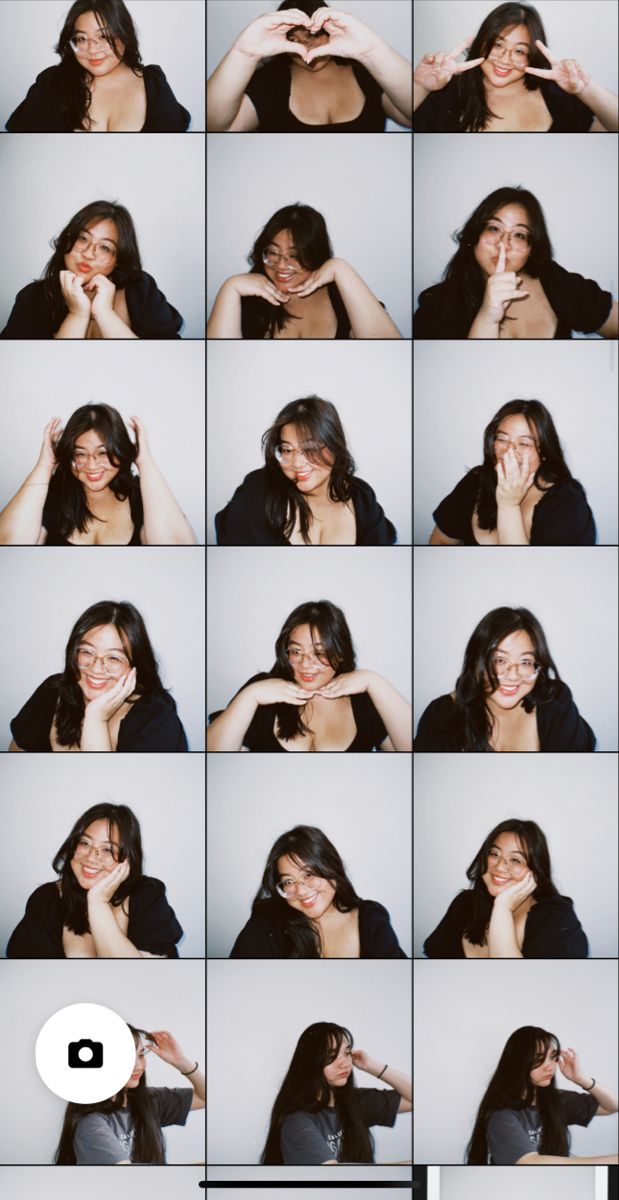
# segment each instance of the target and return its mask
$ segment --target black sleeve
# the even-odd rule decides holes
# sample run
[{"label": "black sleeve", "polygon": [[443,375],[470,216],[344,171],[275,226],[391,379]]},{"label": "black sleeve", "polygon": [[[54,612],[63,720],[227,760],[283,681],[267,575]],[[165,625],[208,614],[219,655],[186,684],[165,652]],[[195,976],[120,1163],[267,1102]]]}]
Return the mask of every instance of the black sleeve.
[{"label": "black sleeve", "polygon": [[570,689],[563,681],[557,685],[557,694],[553,700],[540,704],[537,709],[537,719],[541,752],[590,752],[595,749],[596,739],[592,729],[580,715],[572,697]]},{"label": "black sleeve", "polygon": [[159,880],[145,876],[141,879],[139,888],[131,897],[129,905],[129,919],[127,936],[137,949],[149,951],[154,954],[163,954],[170,958],[179,958],[176,944],[182,936],[183,931],[167,899],[165,885]]},{"label": "black sleeve", "polygon": [[189,112],[177,101],[161,67],[155,65],[151,65],[144,68],[144,77],[147,96],[147,116],[143,132],[159,132],[182,133],[187,131],[191,117]]},{"label": "black sleeve", "polygon": [[378,750],[388,735],[387,730],[381,716],[367,692],[351,695],[353,714],[357,728],[357,735],[355,740],[358,744],[358,749],[370,751],[374,749]]},{"label": "black sleeve", "polygon": [[569,897],[556,896],[535,904],[527,915],[522,953],[524,958],[588,958],[588,942]]},{"label": "black sleeve", "polygon": [[596,537],[595,522],[582,485],[578,481],[574,480],[567,483],[553,486],[535,506],[531,531],[531,545],[551,545],[560,546],[595,545]]},{"label": "black sleeve", "polygon": [[446,536],[464,543],[470,543],[472,535],[471,522],[477,496],[479,484],[479,471],[475,469],[470,471],[457,483],[455,487],[440,503],[433,514],[434,521],[439,530]]},{"label": "black sleeve", "polygon": [[61,114],[58,89],[58,66],[53,66],[46,69],[37,76],[34,84],[29,88],[26,97],[10,116],[5,127],[10,133],[29,133],[70,132]]},{"label": "black sleeve", "polygon": [[159,1123],[162,1127],[172,1125],[185,1125],[193,1100],[194,1092],[192,1088],[180,1087],[176,1088],[148,1088],[158,1113]]},{"label": "black sleeve", "polygon": [[[259,705],[246,732],[242,743],[245,748],[252,751],[277,750],[281,749],[273,732],[273,726],[275,718],[275,705]],[[237,691],[232,698],[233,699],[247,687],[255,682],[270,678],[267,672],[261,672],[251,677]],[[225,709],[214,711],[208,714],[208,723],[211,724]]]},{"label": "black sleeve", "polygon": [[28,899],[25,914],[11,935],[7,947],[6,958],[34,959],[43,958],[63,959],[64,955],[62,943],[62,919],[60,897],[55,883],[47,883],[36,889]]},{"label": "black sleeve", "polygon": [[7,323],[0,336],[4,339],[48,339],[53,337],[55,331],[49,318],[48,307],[41,282],[33,282],[25,286],[17,295]]},{"label": "black sleeve", "polygon": [[457,112],[455,108],[455,84],[453,80],[444,88],[429,94],[413,115],[413,129],[415,133],[433,133],[458,132]]},{"label": "black sleeve", "polygon": [[273,930],[271,930],[267,922],[251,916],[237,937],[229,957],[244,959],[279,959],[283,957]]},{"label": "black sleeve", "polygon": [[468,902],[468,893],[462,891],[454,899],[439,924],[424,942],[423,950],[426,957],[431,958],[461,958],[465,956],[462,946],[462,938]]},{"label": "black sleeve", "polygon": [[11,722],[10,728],[17,746],[24,751],[40,751],[44,746],[51,751],[49,736],[53,721],[58,694],[57,685],[59,676],[49,676],[34,692]]},{"label": "black sleeve", "polygon": [[360,951],[361,958],[374,959],[405,959],[406,955],[400,946],[396,935],[391,924],[389,912],[381,904],[371,901],[362,901],[359,913],[360,937],[361,946]]},{"label": "black sleeve", "polygon": [[419,721],[416,736],[414,740],[414,751],[429,752],[452,750],[457,749],[452,743],[452,739],[450,726],[453,718],[454,706],[450,696],[442,696],[432,701],[426,708]]},{"label": "black sleeve", "polygon": [[419,297],[419,305],[414,315],[413,322],[413,335],[415,339],[432,339],[437,340],[466,338],[468,333],[468,326],[463,314],[451,314],[447,320],[445,313],[445,292],[442,284],[436,284],[424,290]]},{"label": "black sleeve", "polygon": [[180,337],[180,329],[183,323],[183,319],[179,312],[168,302],[165,296],[159,289],[153,277],[143,271],[140,278],[128,284],[126,290],[126,300],[133,332],[140,338],[155,339],[175,339]]},{"label": "black sleeve", "polygon": [[394,525],[389,521],[380,505],[372,488],[364,481],[355,477],[353,487],[353,500],[357,525],[356,545],[394,545],[397,535]]},{"label": "black sleeve", "polygon": [[259,124],[259,131],[283,131],[287,125],[290,70],[288,64],[273,62],[259,66],[245,88],[245,93],[251,101],[257,113]]},{"label": "black sleeve", "polygon": [[597,1113],[598,1102],[590,1093],[584,1092],[580,1093],[566,1090],[559,1091],[562,1106],[564,1122],[568,1125],[576,1124],[586,1127]]},{"label": "black sleeve", "polygon": [[556,133],[565,132],[569,133],[588,132],[594,120],[594,114],[578,97],[564,92],[554,80],[541,80],[541,88],[544,99],[553,119],[553,126],[549,132]]},{"label": "black sleeve", "polygon": [[401,1098],[400,1094],[393,1089],[363,1088],[357,1088],[356,1093],[365,1121],[368,1126],[378,1125],[392,1127],[395,1123]]},{"label": "black sleeve", "polygon": [[241,485],[237,487],[231,500],[215,517],[215,525],[218,545],[264,545],[285,544],[284,539],[279,540],[270,529],[265,516],[265,508],[267,487],[266,467],[248,474]]},{"label": "black sleeve", "polygon": [[557,316],[574,330],[585,333],[596,333],[607,319],[610,313],[612,304],[612,294],[604,290],[594,281],[574,272],[569,272],[555,262],[551,262],[543,271],[540,276],[543,287]]},{"label": "black sleeve", "polygon": [[165,691],[164,693],[144,696],[133,704],[130,711],[120,724],[117,746],[117,752],[183,752],[188,749],[186,735],[177,713],[174,699]]}]

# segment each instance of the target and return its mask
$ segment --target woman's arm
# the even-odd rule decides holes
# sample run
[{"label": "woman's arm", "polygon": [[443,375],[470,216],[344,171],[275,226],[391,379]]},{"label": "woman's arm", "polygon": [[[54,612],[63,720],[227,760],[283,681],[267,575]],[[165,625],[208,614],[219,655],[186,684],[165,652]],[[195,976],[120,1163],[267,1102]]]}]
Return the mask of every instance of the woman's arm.
[{"label": "woman's arm", "polygon": [[306,52],[303,46],[287,39],[286,34],[295,26],[310,27],[310,18],[300,10],[293,9],[263,14],[252,22],[238,37],[207,83],[207,130],[219,132],[235,131],[250,132],[258,128],[259,123],[255,108],[244,92],[262,59],[286,53],[299,55],[306,61]]},{"label": "woman's arm", "polygon": [[411,80],[411,63],[379,38],[375,47],[364,56],[360,56],[359,60],[382,88],[384,95],[390,103],[383,106],[387,116],[399,123],[410,127],[412,123],[413,103]]},{"label": "woman's arm", "polygon": [[195,545],[196,540],[190,526],[153,458],[149,447],[146,428],[137,416],[132,416],[129,422],[135,433],[138,447],[136,462],[140,473],[140,487],[144,513],[144,545]]},{"label": "woman's arm", "polygon": [[528,452],[524,452],[522,462],[518,462],[515,452],[511,446],[506,454],[496,464],[497,484],[496,490],[497,514],[497,539],[499,545],[530,545],[530,540],[527,535],[521,506],[535,478],[535,471],[531,471],[529,466],[530,458]]},{"label": "woman's arm", "polygon": [[102,338],[107,340],[112,339],[139,340],[136,335],[114,309],[114,304],[116,288],[109,278],[98,273],[91,280],[87,288],[92,289],[91,314],[96,321]]},{"label": "woman's arm", "polygon": [[259,706],[281,703],[288,703],[302,708],[309,699],[308,694],[291,682],[280,679],[265,679],[248,685],[237,694],[224,711],[209,726],[207,732],[207,750],[216,751],[242,751],[245,736]]},{"label": "woman's arm", "polygon": [[598,1103],[599,1107],[596,1115],[610,1115],[616,1113],[619,1108],[619,1103],[616,1094],[595,1081],[592,1076],[582,1070],[577,1052],[572,1047],[565,1047],[561,1052],[558,1059],[561,1073],[569,1080],[590,1093]]},{"label": "woman's arm", "polygon": [[522,880],[501,890],[494,900],[487,936],[489,958],[523,958],[516,936],[514,912],[533,892],[537,886],[537,882],[531,871]]},{"label": "woman's arm", "polygon": [[190,1084],[194,1091],[191,1107],[192,1110],[205,1108],[205,1077],[195,1060],[187,1057],[172,1034],[167,1031],[152,1031],[152,1036],[154,1040],[153,1051],[157,1056],[180,1071]]},{"label": "woman's arm", "polygon": [[62,270],[58,276],[63,298],[69,311],[54,335],[54,339],[85,339],[87,333],[91,315],[91,300],[84,290],[84,281],[68,270]]},{"label": "woman's arm", "polygon": [[601,336],[608,338],[617,339],[619,332],[619,308],[617,300],[613,300],[609,316],[606,321],[597,332]]},{"label": "woman's arm", "polygon": [[131,696],[135,688],[137,673],[135,668],[131,668],[114,686],[95,699],[90,701],[86,706],[81,732],[79,750],[83,752],[108,752],[113,750],[109,728],[109,722],[116,712]]},{"label": "woman's arm", "polygon": [[16,743],[14,739],[12,739],[9,746],[9,752],[23,752],[19,746]]},{"label": "woman's arm", "polygon": [[289,297],[277,289],[266,276],[258,273],[248,273],[231,277],[224,282],[217,295],[207,326],[207,338],[242,338],[242,313],[241,300],[243,296],[255,296],[265,300],[275,307],[280,307]]},{"label": "woman's arm", "polygon": [[397,1113],[411,1112],[413,1103],[411,1078],[406,1074],[388,1065],[385,1070],[385,1063],[371,1057],[362,1050],[353,1050],[352,1055],[353,1063],[358,1068],[376,1077],[380,1076],[387,1085],[397,1091],[402,1099]]},{"label": "woman's arm", "polygon": [[607,89],[594,82],[576,59],[558,59],[541,40],[536,39],[536,44],[551,65],[551,69],[526,67],[524,72],[543,79],[555,81],[565,92],[576,96],[592,111],[605,131],[615,132],[619,130],[619,98]]},{"label": "woman's arm", "polygon": [[515,1165],[552,1165],[617,1164],[619,1161],[619,1157],[616,1153],[606,1156],[584,1157],[569,1157],[546,1155],[541,1155],[536,1152],[531,1152],[518,1159]]},{"label": "woman's arm", "polygon": [[391,47],[366,24],[350,14],[325,7],[314,12],[310,22],[310,34],[315,35],[322,31],[329,33],[329,41],[306,54],[308,66],[316,58],[327,56],[349,58],[360,62],[370,73],[382,89],[389,102],[388,115],[401,123],[411,125],[412,108],[411,63]]},{"label": "woman's arm", "polygon": [[163,958],[167,956],[142,953],[121,930],[118,917],[120,913],[119,907],[114,908],[111,902],[115,893],[124,881],[128,878],[130,870],[129,862],[125,859],[109,873],[96,882],[87,895],[88,920],[96,958]]},{"label": "woman's arm", "polygon": [[302,298],[309,296],[320,287],[334,282],[338,288],[350,322],[353,337],[360,339],[385,338],[401,338],[401,334],[390,317],[364,281],[351,265],[342,259],[332,258],[310,274],[301,286],[288,288],[290,295],[296,295]]},{"label": "woman's arm", "polygon": [[448,537],[436,526],[434,526],[428,544],[432,545],[451,546],[462,545],[462,542],[458,539],[453,539]]},{"label": "woman's arm", "polygon": [[0,545],[37,545],[42,535],[42,515],[49,486],[53,473],[53,467],[39,460],[13,498],[0,514]]}]

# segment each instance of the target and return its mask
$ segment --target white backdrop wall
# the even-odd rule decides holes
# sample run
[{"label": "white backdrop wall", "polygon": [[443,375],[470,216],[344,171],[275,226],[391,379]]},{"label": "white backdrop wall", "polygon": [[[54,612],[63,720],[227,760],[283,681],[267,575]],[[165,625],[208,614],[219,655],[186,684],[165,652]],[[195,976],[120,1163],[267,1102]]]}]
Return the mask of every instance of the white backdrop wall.
[{"label": "white backdrop wall", "polygon": [[[177,99],[192,115],[190,131],[204,131],[204,0],[173,0],[173,4],[154,0],[129,0],[128,7],[137,30],[141,56],[144,63],[160,65]],[[23,99],[38,74],[48,67],[59,64],[60,60],[54,49],[72,0],[4,0],[0,6],[0,33],[6,48],[0,85],[0,123],[3,128],[12,112]]]},{"label": "white backdrop wall", "polygon": [[209,345],[207,378],[208,388],[208,541],[214,543],[214,515],[223,508],[247,473],[264,465],[260,438],[287,402],[314,394],[331,401],[339,413],[359,476],[372,486],[388,518],[395,524],[400,545],[411,543],[411,343],[396,340],[341,342],[322,341],[318,352],[310,341],[282,341],[277,350],[277,371],[273,370],[273,353],[268,343],[253,340],[240,342],[212,341]]},{"label": "white backdrop wall", "polygon": [[9,502],[37,461],[44,428],[52,416],[60,416],[64,425],[71,414],[85,403],[110,403],[126,419],[137,414],[145,423],[152,454],[200,543],[205,541],[204,450],[205,432],[204,401],[204,342],[189,342],[181,347],[178,342],[139,341],[134,348],[132,341],[116,340],[37,342],[36,355],[27,341],[0,341],[0,376],[3,382],[2,421],[4,435],[0,443],[0,510]]},{"label": "white backdrop wall", "polygon": [[0,759],[0,788],[4,834],[0,854],[0,953],[4,956],[9,936],[23,916],[27,899],[37,886],[57,878],[50,863],[79,816],[96,803],[128,804],[140,822],[144,859],[144,873],[164,881],[168,899],[185,933],[177,947],[181,958],[204,957],[204,877],[205,873],[204,818],[204,757],[200,755],[100,755],[96,764],[96,778],[93,782],[93,765],[88,755],[17,755],[1,754]]},{"label": "white backdrop wall", "polygon": [[[617,7],[613,0],[587,0],[587,19],[583,20],[583,8],[569,0],[536,0],[535,7],[543,22],[549,49],[559,58],[576,57],[596,82],[616,92],[618,83],[616,46],[618,38]],[[441,50],[449,52],[462,42],[466,37],[475,35],[483,21],[496,6],[491,0],[468,0],[465,7],[460,0],[414,0],[414,60],[416,64],[425,53]]]},{"label": "white backdrop wall", "polygon": [[[65,1102],[46,1088],[37,1071],[34,1055],[35,1042],[42,1025],[57,1010],[73,1003],[97,1003],[110,1008],[136,1027],[167,1030],[175,1036],[186,1054],[204,1064],[204,970],[202,962],[166,962],[138,960],[98,962],[96,972],[91,962],[74,960],[68,969],[64,962],[0,962],[0,1019],[4,1028],[12,1030],[3,1048],[3,1079],[8,1092],[23,1098],[30,1118],[25,1122],[22,1104],[7,1105],[0,1131],[0,1163],[51,1164],[60,1134],[65,1108]],[[171,1164],[204,1162],[204,1109],[190,1112],[185,1127],[166,1126],[167,1161]],[[188,1084],[175,1069],[151,1054],[148,1061],[147,1080],[150,1087],[184,1087]]]},{"label": "white backdrop wall", "polygon": [[[440,1168],[440,1200],[495,1200],[498,1193],[502,1200],[522,1200],[523,1190],[522,1176],[517,1167],[495,1167],[490,1174],[484,1167],[469,1166],[465,1167],[446,1166]],[[575,1170],[568,1171],[560,1167],[528,1167],[526,1177],[526,1200],[597,1200],[595,1167],[582,1166]]]},{"label": "white backdrop wall", "polygon": [[599,544],[616,544],[618,539],[617,496],[617,350],[614,342],[598,339],[583,352],[576,340],[555,346],[553,341],[450,342],[446,349],[443,343],[420,341],[415,344],[414,469],[414,541],[426,545],[434,524],[432,512],[470,468],[483,462],[483,430],[502,405],[512,399],[538,399],[548,408],[555,423],[570,471],[584,486],[596,523]]},{"label": "white backdrop wall", "polygon": [[597,738],[596,750],[617,750],[617,551],[613,548],[502,547],[493,554],[481,554],[478,548],[460,547],[438,555],[433,546],[414,549],[415,701],[415,724],[430,701],[453,690],[462,665],[466,644],[484,613],[503,605],[529,608],[540,622],[562,679],[568,684],[580,713],[591,726]]},{"label": "white backdrop wall", "polygon": [[228,277],[248,271],[247,257],[257,236],[272,215],[282,207],[299,202],[316,208],[324,217],[335,255],[350,263],[384,305],[404,338],[411,338],[411,143],[409,139],[381,138],[375,135],[341,134],[334,138],[319,134],[275,134],[263,138],[241,133],[230,137],[208,133],[209,180],[207,186],[207,309],[210,314],[218,290]]},{"label": "white backdrop wall", "polygon": [[310,600],[326,599],[343,609],[357,654],[357,666],[378,671],[408,699],[411,693],[410,663],[411,553],[406,547],[323,547],[318,554],[301,553],[295,559],[293,572],[289,548],[245,548],[219,547],[206,549],[209,584],[207,601],[208,649],[207,713],[224,708],[250,677],[273,666],[275,642],[288,615],[300,604]]},{"label": "white backdrop wall", "polygon": [[204,551],[197,547],[153,547],[127,552],[127,548],[97,547],[94,558],[90,549],[70,547],[13,547],[0,554],[0,626],[12,633],[2,646],[0,668],[4,681],[0,702],[0,735],[7,749],[11,737],[9,724],[45,677],[63,670],[65,648],[71,628],[82,612],[100,599],[127,599],[139,609],[159,663],[163,685],[172,693],[192,751],[201,751],[204,746],[204,686],[203,677],[204,645]]},{"label": "white backdrop wall", "polygon": [[[215,1187],[209,1189],[209,1194],[216,1200],[252,1200],[256,1197],[260,1200],[271,1200],[272,1193],[271,1189],[247,1188],[224,1189]],[[303,1200],[340,1200],[358,1200],[353,1188],[327,1187],[303,1189]],[[362,1194],[369,1200],[410,1200],[410,1190],[402,1188],[369,1188],[365,1187]],[[293,1188],[284,1188],[277,1191],[278,1200],[299,1200],[299,1189]],[[339,1169],[337,1175],[339,1180],[340,1174]]]},{"label": "white backdrop wall", "polygon": [[[302,1031],[315,1021],[332,1021],[350,1028],[355,1046],[409,1073],[411,1056],[411,964],[401,961],[378,962],[299,961],[292,972],[288,962],[233,961],[207,964],[209,1072],[210,1087],[218,1102],[210,1108],[207,1126],[207,1159],[214,1164],[257,1164],[266,1139],[273,1103]],[[376,1163],[411,1159],[411,1114],[400,1114],[393,1128],[373,1127]],[[355,1069],[357,1086],[382,1088],[382,1081]]]},{"label": "white backdrop wall", "polygon": [[[233,6],[228,0],[209,0],[207,7],[207,73],[209,77],[244,28],[263,13],[276,10],[279,4],[267,3],[263,0],[237,0]],[[346,0],[345,6],[331,5],[364,22],[391,46],[409,60],[412,40],[411,5],[410,0]],[[406,128],[388,119],[386,132],[410,132]]]},{"label": "white backdrop wall", "polygon": [[[262,1183],[269,1181],[281,1184],[299,1182],[306,1184],[310,1182],[320,1183],[324,1178],[322,1167],[288,1167],[282,1166],[272,1167],[252,1166],[216,1167],[208,1166],[207,1171],[207,1182],[226,1182],[247,1183],[255,1181]],[[384,1184],[409,1181],[411,1176],[411,1168],[407,1166],[354,1166],[338,1165],[337,1178],[340,1183],[371,1181]],[[251,1189],[253,1194],[255,1188],[255,1184]],[[320,1187],[321,1196],[324,1190]],[[226,1195],[231,1196],[228,1189]]]},{"label": "white backdrop wall", "polygon": [[[570,896],[587,937],[591,957],[617,958],[617,755],[600,754],[593,757],[582,755],[449,755],[415,755],[414,771],[415,957],[423,956],[423,942],[438,924],[456,894],[470,885],[465,873],[487,835],[501,821],[516,817],[537,822],[547,837],[555,883],[562,894]],[[440,872],[436,872],[436,857],[440,855]]]},{"label": "white backdrop wall", "polygon": [[[249,916],[271,846],[281,834],[299,824],[318,826],[338,849],[357,894],[382,903],[390,912],[392,924],[404,953],[411,956],[411,768],[408,756],[393,755],[372,756],[368,764],[359,756],[314,755],[301,776],[290,756],[279,756],[276,764],[269,755],[242,755],[208,756],[208,851],[207,890],[209,957],[226,958]],[[376,836],[378,796],[380,800],[380,837]]]},{"label": "white backdrop wall", "polygon": [[[415,186],[414,190],[415,264],[414,287],[415,300],[423,289],[439,281],[457,246],[451,235],[461,229],[477,205],[498,187],[519,185],[533,192],[542,206],[556,262],[567,270],[595,280],[599,286],[617,296],[617,157],[614,137],[571,135],[541,138],[536,134],[519,134],[517,157],[511,134],[497,134],[479,138],[472,134],[443,134],[439,137],[420,136],[414,139]],[[457,186],[445,186],[445,179],[457,182]]]},{"label": "white backdrop wall", "polygon": [[[108,1167],[81,1167],[77,1172],[71,1167],[50,1166],[43,1170],[40,1166],[6,1166],[2,1168],[3,1185],[12,1200],[33,1200],[40,1195],[49,1200],[83,1200],[85,1187],[90,1200],[110,1200],[110,1177]],[[164,1171],[158,1166],[144,1166],[114,1183],[114,1200],[168,1200],[172,1196],[177,1200],[203,1200],[205,1192],[198,1187],[205,1174],[204,1167],[187,1165],[180,1167],[168,1165]],[[232,1200],[231,1192],[227,1192],[228,1200]],[[198,1114],[193,1113],[190,1122]]]},{"label": "white backdrop wall", "polygon": [[72,134],[3,136],[0,141],[0,170],[4,184],[0,193],[0,219],[3,270],[0,282],[0,326],[6,325],[17,292],[41,275],[52,254],[51,242],[85,204],[102,199],[119,202],[128,208],[134,222],[144,270],[154,277],[161,291],[184,318],[181,338],[204,338],[204,139],[160,134],[139,137],[114,134],[98,137],[76,137]]},{"label": "white backdrop wall", "polygon": [[[593,1074],[614,1092],[617,1087],[617,965],[615,961],[564,962],[471,960],[460,963],[442,961],[414,962],[414,1043],[415,1099],[414,1149],[416,1162],[463,1163],[478,1107],[509,1036],[520,1026],[535,1025],[555,1033],[561,1044],[576,1048],[586,1074]],[[576,1156],[599,1156],[617,1152],[617,1114],[593,1120],[588,1128],[571,1126],[571,1153]],[[557,1087],[566,1090],[581,1091],[557,1071]]]}]

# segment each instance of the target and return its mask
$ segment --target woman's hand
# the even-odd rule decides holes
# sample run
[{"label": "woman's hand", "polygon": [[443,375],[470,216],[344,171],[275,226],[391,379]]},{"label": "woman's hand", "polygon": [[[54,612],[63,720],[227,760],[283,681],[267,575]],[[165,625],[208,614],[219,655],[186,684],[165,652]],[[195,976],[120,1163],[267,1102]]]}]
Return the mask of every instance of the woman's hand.
[{"label": "woman's hand", "polygon": [[327,56],[344,57],[360,61],[375,50],[381,40],[367,25],[357,18],[329,7],[323,7],[313,13],[309,30],[310,34],[314,36],[322,32],[329,34],[329,41],[307,52],[306,59],[308,65],[316,58]]},{"label": "woman's hand", "polygon": [[593,1076],[585,1076],[582,1071],[577,1053],[573,1048],[564,1047],[559,1055],[558,1061],[561,1072],[565,1078],[581,1086],[581,1080],[588,1084]]},{"label": "woman's hand", "polygon": [[153,1039],[156,1039],[152,1046],[152,1052],[161,1059],[174,1067],[180,1067],[184,1068],[186,1065],[193,1066],[195,1060],[188,1060],[178,1042],[170,1032],[166,1031],[151,1031]]},{"label": "woman's hand", "polygon": [[367,691],[370,683],[370,672],[363,670],[354,670],[334,677],[329,683],[315,693],[328,699],[333,699],[354,694],[358,694]]},{"label": "woman's hand", "polygon": [[359,1069],[367,1072],[373,1075],[379,1075],[385,1066],[384,1062],[380,1062],[369,1055],[362,1049],[357,1049],[352,1051],[352,1057],[353,1065]]},{"label": "woman's hand", "polygon": [[137,451],[135,462],[139,469],[143,466],[145,461],[152,458],[149,445],[146,427],[137,415],[132,415],[127,422],[128,426],[133,430],[135,437],[135,443]]},{"label": "woman's hand", "polygon": [[116,286],[109,278],[101,274],[96,274],[87,286],[86,291],[91,297],[91,313],[94,318],[104,317],[108,313],[113,312],[115,294],[116,292]]},{"label": "woman's hand", "polygon": [[87,704],[85,712],[85,721],[99,720],[106,723],[110,720],[132,693],[135,687],[137,675],[137,669],[133,667],[108,691],[93,699]]},{"label": "woman's hand", "polygon": [[523,279],[512,271],[505,271],[506,252],[504,243],[500,244],[499,255],[494,274],[488,277],[485,292],[479,315],[494,324],[500,324],[510,303],[527,297],[529,293],[519,289]]},{"label": "woman's hand", "polygon": [[87,906],[98,903],[109,903],[120,885],[128,878],[130,871],[130,865],[127,858],[122,862],[118,863],[112,871],[100,879],[87,892]]},{"label": "woman's hand", "polygon": [[461,63],[455,61],[471,44],[473,38],[469,37],[448,55],[443,52],[425,54],[417,66],[414,75],[414,82],[428,92],[442,90],[450,81],[454,75],[465,72],[478,66],[484,61],[483,57]]},{"label": "woman's hand", "polygon": [[233,286],[239,296],[254,296],[266,300],[277,308],[288,299],[288,295],[280,290],[264,275],[257,273],[248,273],[231,277],[227,283]]},{"label": "woman's hand", "polygon": [[90,316],[91,310],[91,300],[84,290],[83,280],[78,277],[72,272],[68,270],[61,270],[59,276],[59,280],[63,298],[71,315]]},{"label": "woman's hand", "polygon": [[537,887],[537,882],[532,872],[528,872],[522,880],[507,887],[502,889],[494,899],[494,905],[508,910],[514,912],[520,904],[530,896]]},{"label": "woman's hand", "polygon": [[262,680],[250,685],[249,689],[259,706],[281,703],[290,704],[299,707],[305,705],[314,693],[310,691],[306,691],[294,682],[276,678]]},{"label": "woman's hand", "polygon": [[46,425],[43,432],[43,439],[38,459],[37,465],[48,470],[51,476],[56,468],[57,462],[55,448],[63,432],[60,418],[54,416]]},{"label": "woman's hand", "polygon": [[294,27],[302,26],[309,31],[310,19],[302,10],[292,9],[267,13],[252,21],[235,42],[235,49],[249,58],[255,60],[278,55],[283,53],[298,54],[307,62],[305,46],[287,39],[286,34]]},{"label": "woman's hand", "polygon": [[520,464],[512,447],[496,464],[497,481],[496,496],[497,506],[515,507],[520,505],[526,496],[535,478],[535,471],[530,470],[530,457],[528,452],[524,452],[522,460]]},{"label": "woman's hand", "polygon": [[545,69],[526,67],[524,72],[541,78],[555,81],[561,89],[570,94],[580,95],[591,82],[591,78],[575,59],[557,59],[544,44],[541,40],[537,39],[536,44],[548,61],[552,64],[550,69]]},{"label": "woman's hand", "polygon": [[307,297],[320,288],[336,281],[337,268],[342,265],[342,260],[335,258],[331,258],[310,274],[303,284],[297,286],[288,288],[288,294],[302,298]]}]

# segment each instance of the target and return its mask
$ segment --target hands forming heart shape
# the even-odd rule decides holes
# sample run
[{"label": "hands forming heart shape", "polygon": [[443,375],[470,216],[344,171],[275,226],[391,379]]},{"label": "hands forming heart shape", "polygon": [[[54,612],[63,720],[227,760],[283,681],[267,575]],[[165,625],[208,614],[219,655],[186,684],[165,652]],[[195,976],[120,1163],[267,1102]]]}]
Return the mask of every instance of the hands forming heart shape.
[{"label": "hands forming heart shape", "polygon": [[311,47],[319,40],[329,40],[330,36],[323,28],[314,33],[310,33],[303,25],[295,26],[286,33],[286,39],[295,42],[301,42],[303,45]]}]

